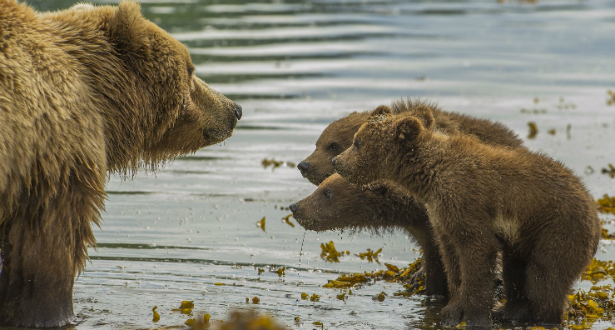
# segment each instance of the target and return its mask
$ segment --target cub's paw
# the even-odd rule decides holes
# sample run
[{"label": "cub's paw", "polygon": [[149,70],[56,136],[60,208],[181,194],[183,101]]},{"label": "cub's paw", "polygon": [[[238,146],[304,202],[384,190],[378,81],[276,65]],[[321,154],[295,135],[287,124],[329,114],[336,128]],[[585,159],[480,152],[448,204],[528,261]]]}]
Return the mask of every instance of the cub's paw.
[{"label": "cub's paw", "polygon": [[425,281],[426,271],[425,273],[425,269],[422,265],[411,277],[408,283],[412,285],[412,286],[417,285],[424,285]]},{"label": "cub's paw", "polygon": [[448,326],[452,327],[456,326],[462,322],[463,310],[460,304],[455,302],[450,302],[441,310],[442,316],[441,322],[442,326]]},{"label": "cub's paw", "polygon": [[464,315],[467,328],[491,328],[493,324],[488,309],[486,310],[465,311]]},{"label": "cub's paw", "polygon": [[491,313],[493,319],[500,321],[511,321],[524,322],[529,321],[529,307],[527,303],[526,304],[506,305],[495,308]]}]

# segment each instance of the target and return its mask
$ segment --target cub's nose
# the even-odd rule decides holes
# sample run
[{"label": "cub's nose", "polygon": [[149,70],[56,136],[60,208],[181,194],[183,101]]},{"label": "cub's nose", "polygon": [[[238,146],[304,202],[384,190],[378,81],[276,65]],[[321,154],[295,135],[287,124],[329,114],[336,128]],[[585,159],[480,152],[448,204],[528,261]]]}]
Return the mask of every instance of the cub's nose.
[{"label": "cub's nose", "polygon": [[336,164],[336,160],[337,162],[336,158],[338,157],[334,157],[332,160],[332,163],[334,167]]},{"label": "cub's nose", "polygon": [[242,116],[242,108],[239,104],[235,103],[234,108],[235,115],[238,120],[240,120]]},{"label": "cub's nose", "polygon": [[297,166],[297,167],[304,176],[306,175],[309,168],[309,163],[305,161],[301,161]]},{"label": "cub's nose", "polygon": [[290,211],[294,214],[297,210],[298,208],[296,204],[291,204],[289,207]]}]

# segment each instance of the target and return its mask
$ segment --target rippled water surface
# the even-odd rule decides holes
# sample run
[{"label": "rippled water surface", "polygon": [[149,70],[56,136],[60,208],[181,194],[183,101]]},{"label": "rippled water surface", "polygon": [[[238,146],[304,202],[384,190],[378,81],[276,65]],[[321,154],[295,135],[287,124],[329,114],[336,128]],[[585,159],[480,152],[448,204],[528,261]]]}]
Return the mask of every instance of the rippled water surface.
[{"label": "rippled water surface", "polygon": [[[98,247],[89,251],[92,260],[74,286],[75,311],[82,322],[76,328],[146,328],[183,325],[188,316],[170,312],[183,300],[194,300],[196,313],[210,313],[213,319],[225,319],[229,309],[246,306],[245,297],[260,297],[259,307],[293,328],[312,329],[314,321],[323,322],[325,329],[395,329],[438,328],[440,305],[419,297],[393,297],[393,293],[403,289],[400,284],[379,282],[355,291],[346,301],[336,300],[337,291],[321,287],[340,273],[380,269],[385,266],[350,256],[333,265],[320,259],[320,243],[332,240],[340,250],[348,250],[353,254],[383,247],[381,261],[405,267],[419,256],[416,247],[402,231],[381,236],[362,233],[306,232],[301,261],[299,257],[304,230],[291,218],[294,228],[280,220],[291,212],[281,209],[311,193],[315,188],[294,167],[263,168],[260,161],[265,158],[297,163],[312,152],[317,137],[330,121],[355,111],[366,110],[404,96],[420,97],[434,101],[445,109],[500,121],[524,138],[528,133],[527,122],[535,121],[540,133],[526,145],[563,161],[584,179],[595,197],[615,193],[615,181],[599,171],[615,160],[615,106],[607,106],[609,88],[615,91],[615,2],[599,0],[538,1],[535,5],[514,1],[418,1],[370,0],[272,1],[142,0],[143,14],[188,46],[199,77],[244,107],[244,116],[230,140],[175,160],[156,173],[141,173],[128,182],[112,176],[107,186],[108,199],[102,229],[96,231]],[[28,1],[40,11],[71,7],[74,1]],[[597,257],[604,260],[614,259],[615,249],[603,242]],[[318,303],[299,299],[302,292],[323,295]],[[284,278],[269,270],[272,265],[288,267]],[[151,308],[157,305],[161,320],[153,324]],[[383,291],[388,295],[384,302],[372,301],[372,296]],[[255,225],[266,216],[266,232]],[[296,315],[304,321],[301,326],[293,325]],[[603,329],[612,325],[604,322],[596,325]],[[588,287],[592,284],[581,282],[576,287]],[[96,3],[117,3],[113,1],[92,1]]]}]

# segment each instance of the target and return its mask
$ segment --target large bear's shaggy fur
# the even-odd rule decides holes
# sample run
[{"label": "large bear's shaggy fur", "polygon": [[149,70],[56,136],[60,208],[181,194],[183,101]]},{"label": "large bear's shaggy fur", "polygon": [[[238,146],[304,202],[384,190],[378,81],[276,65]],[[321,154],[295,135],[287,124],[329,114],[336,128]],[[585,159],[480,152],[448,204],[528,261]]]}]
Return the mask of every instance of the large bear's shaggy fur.
[{"label": "large bear's shaggy fur", "polygon": [[139,4],[123,1],[118,7],[81,5],[72,9],[51,13],[38,13],[26,6],[10,0],[0,0],[0,244],[2,263],[0,278],[0,324],[37,327],[65,325],[73,320],[72,293],[74,276],[84,269],[88,246],[96,243],[90,226],[98,225],[105,198],[104,186],[107,172],[130,176],[140,167],[154,168],[162,161],[223,141],[230,136],[241,114],[241,108],[194,76],[194,68],[186,47],[141,15]]},{"label": "large bear's shaggy fur", "polygon": [[449,283],[450,300],[442,312],[442,325],[455,326],[464,319],[468,326],[490,327],[495,261],[499,249],[503,250],[503,273],[506,291],[505,317],[515,320],[554,325],[560,324],[568,291],[591,260],[596,251],[601,231],[595,203],[580,180],[566,167],[548,157],[520,148],[493,147],[482,143],[477,138],[465,135],[444,135],[434,130],[433,119],[416,117],[406,114],[394,116],[383,107],[355,134],[352,147],[333,159],[335,169],[342,177],[355,184],[363,185],[382,180],[395,181],[425,205],[441,251]]}]

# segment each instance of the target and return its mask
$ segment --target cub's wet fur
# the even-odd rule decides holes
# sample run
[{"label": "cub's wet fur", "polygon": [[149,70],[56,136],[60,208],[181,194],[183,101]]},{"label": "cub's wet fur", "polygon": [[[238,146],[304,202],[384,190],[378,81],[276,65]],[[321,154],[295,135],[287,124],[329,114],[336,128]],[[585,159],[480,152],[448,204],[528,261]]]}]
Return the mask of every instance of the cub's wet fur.
[{"label": "cub's wet fur", "polygon": [[344,180],[336,173],[325,179],[314,193],[302,200],[290,206],[293,216],[305,229],[319,231],[339,229],[366,229],[377,232],[400,228],[406,230],[417,242],[423,250],[423,270],[425,274],[425,295],[448,296],[448,291],[444,269],[424,205],[417,202],[399,187],[391,184],[374,185],[363,189]]},{"label": "cub's wet fur", "polygon": [[[429,109],[435,121],[436,129],[447,134],[454,134],[461,133],[474,135],[484,142],[489,144],[516,147],[522,147],[522,141],[509,129],[500,123],[453,112],[442,111],[437,105],[418,100],[409,99],[394,101],[391,106],[393,114],[408,113],[419,113],[425,109]],[[347,116],[332,122],[322,133],[316,143],[316,148],[312,154],[298,164],[298,168],[304,177],[315,185],[319,185],[322,181],[335,172],[331,160],[351,146],[354,134],[358,131],[359,127],[367,121],[372,111],[354,112]]]},{"label": "cub's wet fur", "polygon": [[449,283],[450,300],[442,312],[442,325],[454,326],[465,320],[468,326],[490,327],[495,262],[498,251],[503,250],[503,270],[507,301],[501,313],[508,319],[540,324],[557,325],[561,323],[567,294],[596,252],[601,230],[595,204],[582,182],[564,165],[546,156],[520,148],[493,147],[482,143],[475,137],[464,135],[445,135],[434,129],[433,122],[407,114],[394,115],[385,108],[375,112],[355,135],[352,147],[334,159],[336,171],[350,182],[363,185],[382,180],[393,181],[406,189],[425,205],[441,251]]},{"label": "cub's wet fur", "polygon": [[[425,294],[448,297],[445,275],[439,251],[433,239],[433,232],[424,213],[420,213],[422,206],[411,197],[400,198],[399,189],[392,189],[397,195],[388,196],[386,188],[383,193],[375,194],[363,191],[358,187],[345,183],[338,178],[324,185],[339,192],[334,201],[324,205],[325,201],[317,205],[315,196],[324,189],[317,190],[314,194],[306,199],[311,199],[312,203],[302,202],[296,204],[300,212],[295,215],[295,219],[304,218],[304,222],[299,222],[307,229],[315,230],[340,229],[355,227],[381,228],[402,227],[415,238],[423,251],[424,267],[426,277]],[[425,102],[408,99],[393,102],[391,112],[396,113],[410,113],[433,120],[438,130],[447,134],[472,134],[488,144],[522,148],[522,142],[513,132],[502,124],[457,113],[446,112],[433,105]],[[298,165],[304,176],[314,184],[324,184],[323,180],[335,172],[331,159],[351,146],[353,137],[361,125],[366,122],[372,111],[359,113],[355,112],[330,124],[323,132],[318,140],[315,152]],[[376,110],[389,108],[385,106],[381,106]],[[308,206],[317,208],[308,211]],[[344,203],[340,197],[344,195]]]}]

